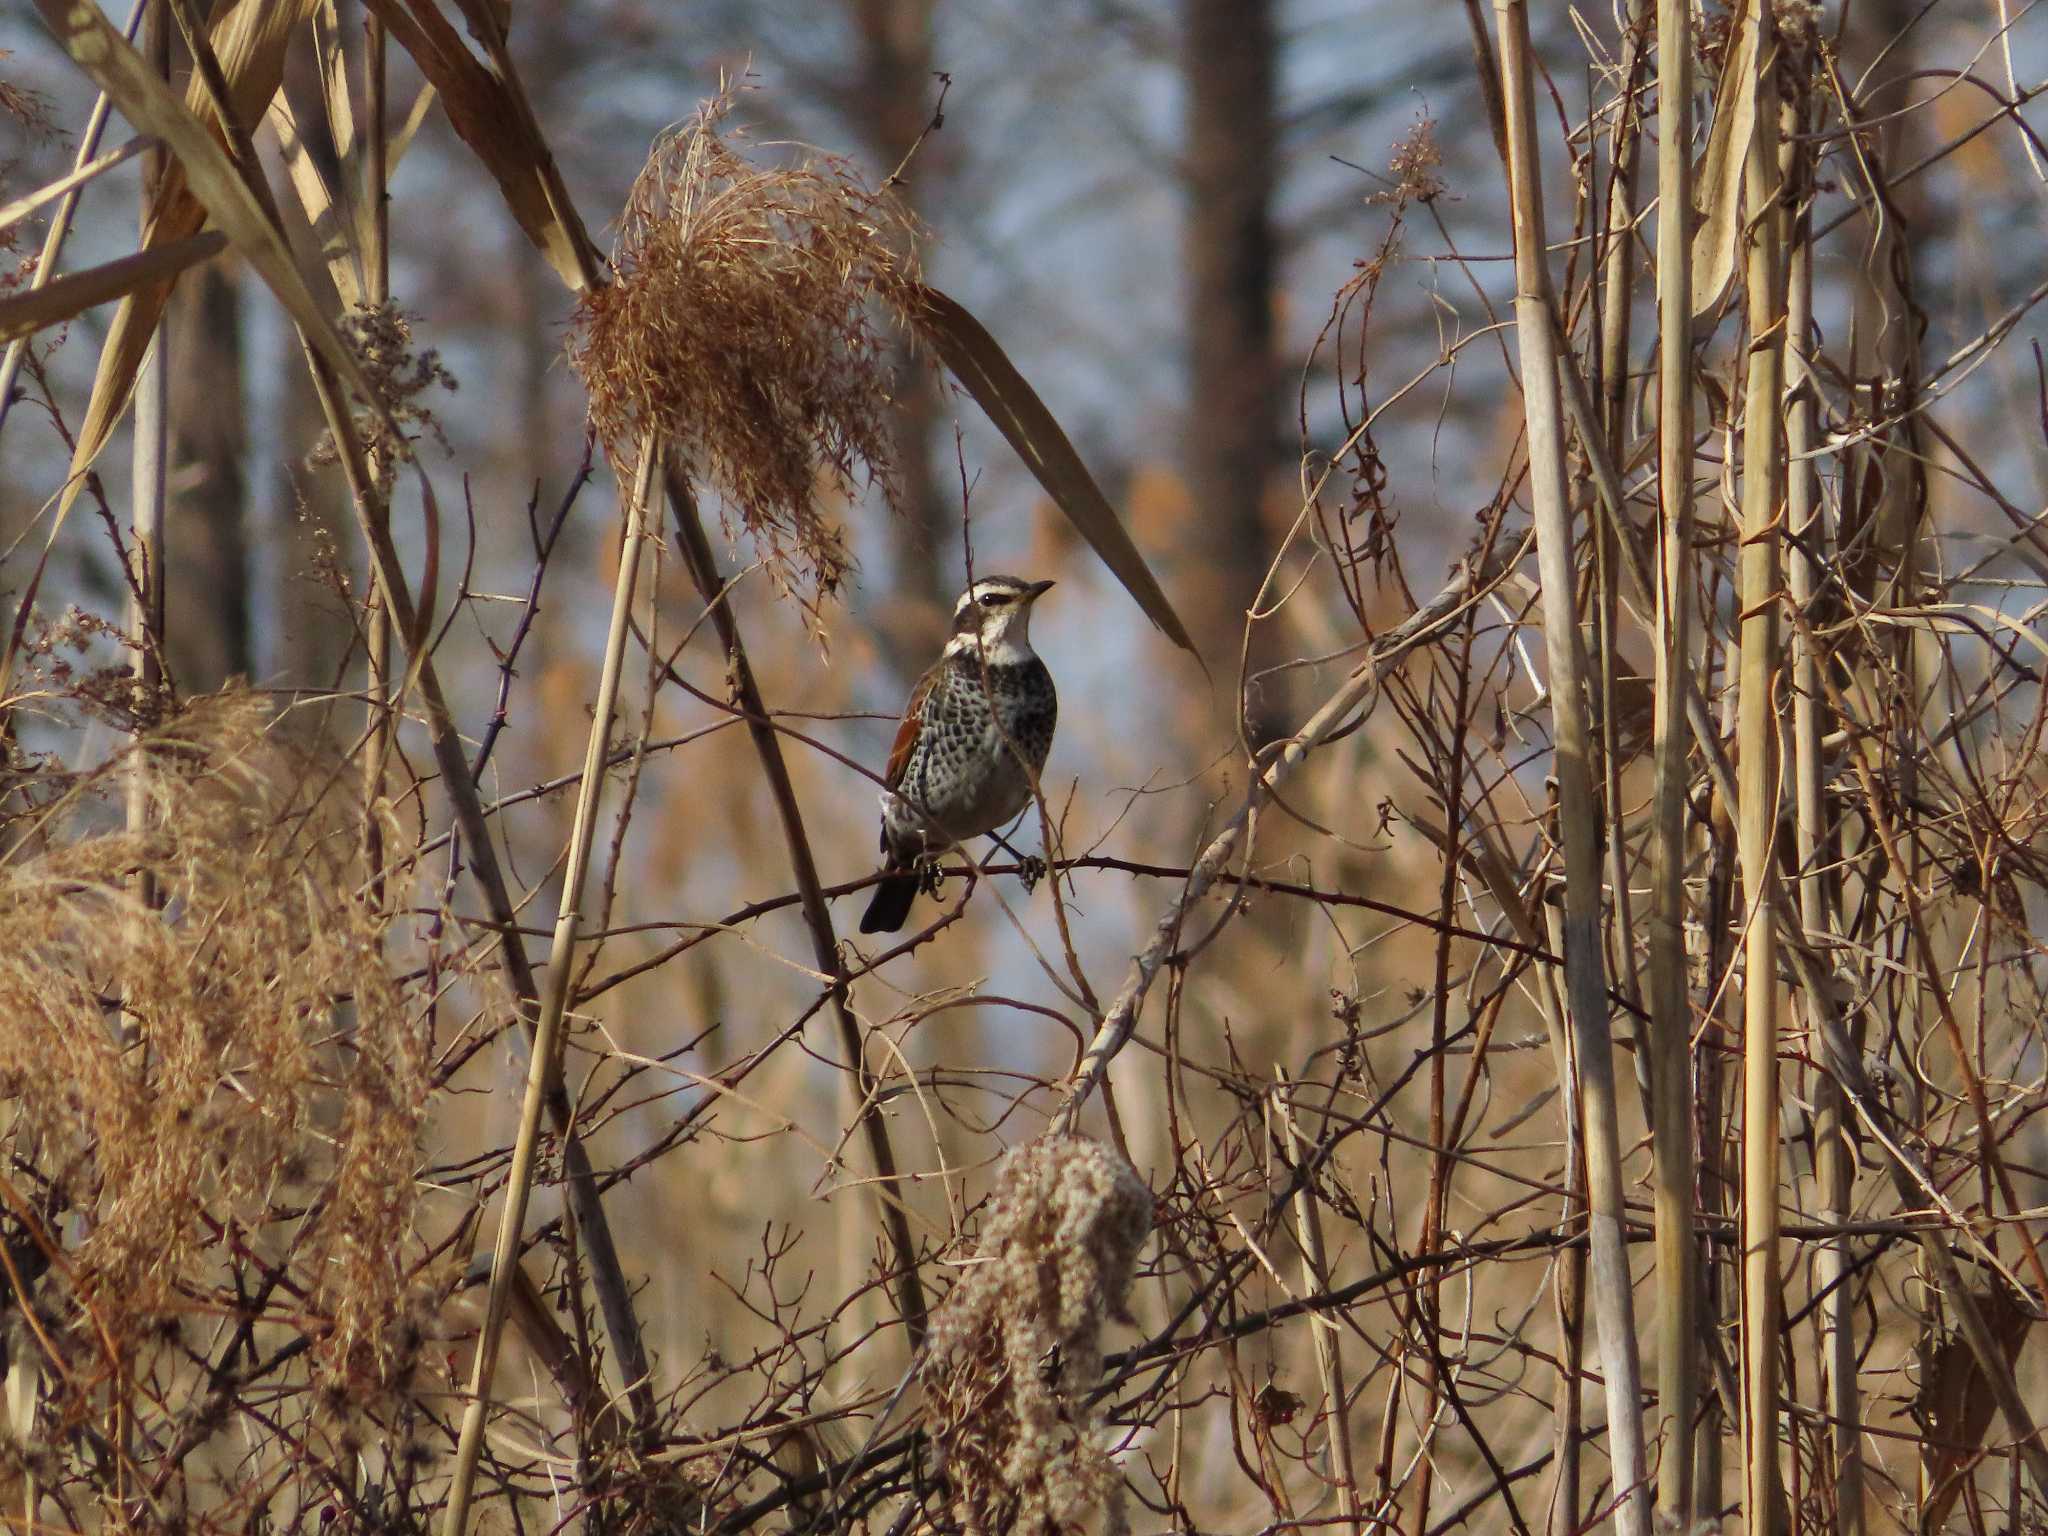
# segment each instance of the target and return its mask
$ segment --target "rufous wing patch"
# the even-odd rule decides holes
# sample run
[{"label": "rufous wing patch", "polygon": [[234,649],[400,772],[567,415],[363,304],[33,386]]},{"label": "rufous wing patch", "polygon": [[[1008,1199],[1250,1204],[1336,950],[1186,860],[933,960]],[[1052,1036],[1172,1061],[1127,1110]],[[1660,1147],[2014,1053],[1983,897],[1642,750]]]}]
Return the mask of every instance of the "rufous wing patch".
[{"label": "rufous wing patch", "polygon": [[935,666],[922,677],[913,690],[907,703],[887,760],[884,783],[893,790],[899,787],[909,763],[918,734],[922,727],[925,706],[941,668]]}]

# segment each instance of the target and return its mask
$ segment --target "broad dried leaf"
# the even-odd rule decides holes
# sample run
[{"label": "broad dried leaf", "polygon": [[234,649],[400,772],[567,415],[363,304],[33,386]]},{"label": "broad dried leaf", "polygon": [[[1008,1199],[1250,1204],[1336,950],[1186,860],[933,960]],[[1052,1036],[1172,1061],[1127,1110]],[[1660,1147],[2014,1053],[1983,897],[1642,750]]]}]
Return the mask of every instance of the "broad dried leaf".
[{"label": "broad dried leaf", "polygon": [[559,206],[549,187],[557,184],[551,156],[505,81],[476,59],[429,0],[365,0],[370,10],[384,22],[391,38],[404,48],[439,94],[451,125],[499,184],[508,207],[526,235],[573,292],[587,288],[586,273],[596,270],[602,258],[572,207]]},{"label": "broad dried leaf", "polygon": [[[83,482],[83,473],[104,448],[125,407],[169,295],[170,281],[162,280],[134,290],[116,313],[100,355],[93,391],[80,427],[61,507],[67,508]],[[228,87],[231,107],[241,122],[252,122],[280,87],[286,45],[293,30],[308,14],[311,0],[241,0],[216,17],[209,35]],[[81,0],[37,0],[37,5],[61,43],[97,82],[115,46],[136,57],[93,5]],[[144,250],[170,246],[197,234],[206,223],[207,209],[189,187],[181,155],[167,168],[143,242]],[[183,114],[188,121],[206,121],[200,132],[218,142],[221,129],[212,123],[204,82],[194,75]],[[144,127],[121,94],[108,94],[138,128]],[[176,107],[178,101],[153,74],[154,91]]]},{"label": "broad dried leaf", "polygon": [[1692,256],[1692,315],[1699,316],[1718,304],[1729,287],[1736,266],[1741,230],[1741,199],[1745,161],[1755,125],[1756,80],[1760,31],[1757,0],[1743,0],[1733,20],[1706,155],[1697,182],[1701,218],[1694,234]]},{"label": "broad dried leaf", "polygon": [[317,158],[309,152],[291,105],[282,91],[271,101],[268,117],[278,140],[287,172],[305,216],[308,233],[321,254],[343,307],[356,307],[364,303],[365,277],[356,240],[351,238],[354,228],[341,206],[339,193],[322,171]]},{"label": "broad dried leaf", "polygon": [[23,291],[0,301],[0,343],[8,343],[69,319],[88,309],[127,296],[150,284],[166,282],[181,272],[219,253],[228,244],[224,235],[210,231],[154,250],[144,251],[53,280],[41,288]]},{"label": "broad dried leaf", "polygon": [[342,171],[334,190],[348,234],[345,241],[352,252],[359,254],[368,248],[371,218],[356,167],[360,142],[350,97],[350,85],[334,0],[322,0],[314,16],[315,49],[323,91],[323,101],[329,131]]},{"label": "broad dried leaf", "polygon": [[925,308],[918,321],[945,365],[983,408],[1042,486],[1156,626],[1181,647],[1195,653],[1194,644],[1124,526],[1056,420],[991,335],[964,307],[935,289],[925,287],[919,292]]},{"label": "broad dried leaf", "polygon": [[[132,123],[160,136],[176,158],[190,193],[259,273],[323,359],[364,401],[381,410],[380,399],[333,323],[315,301],[290,252],[227,152],[206,124],[183,103],[106,21],[92,0],[36,0],[64,47]],[[168,283],[151,291],[167,295]]]},{"label": "broad dried leaf", "polygon": [[[182,102],[101,15],[92,0],[36,0],[59,40],[130,121],[161,138],[173,155],[191,195],[264,279],[322,362],[375,413],[394,441],[403,441],[402,429],[333,321],[314,298],[289,249],[230,156],[207,125]],[[82,438],[52,532],[77,495],[88,445]],[[414,468],[431,534],[439,523],[431,487],[415,462]],[[412,672],[405,681],[409,690],[425,654],[417,645],[424,635],[415,624]],[[435,572],[431,563],[419,613],[430,613]],[[160,306],[170,284],[160,283],[147,290],[148,300]],[[125,300],[121,314],[132,318],[144,308],[143,299]],[[403,580],[394,563],[381,561],[393,583]],[[11,671],[14,653],[11,645],[0,678]],[[138,330],[146,349],[150,329]]]}]

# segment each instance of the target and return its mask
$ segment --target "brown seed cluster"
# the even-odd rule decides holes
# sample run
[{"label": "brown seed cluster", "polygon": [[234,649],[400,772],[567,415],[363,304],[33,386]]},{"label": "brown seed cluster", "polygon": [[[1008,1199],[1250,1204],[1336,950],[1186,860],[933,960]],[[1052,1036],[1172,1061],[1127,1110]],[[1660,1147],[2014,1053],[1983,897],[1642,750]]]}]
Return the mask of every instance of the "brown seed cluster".
[{"label": "brown seed cluster", "polygon": [[736,523],[756,540],[778,585],[814,615],[852,563],[841,529],[821,503],[821,491],[850,497],[864,475],[891,495],[894,471],[888,414],[894,387],[891,340],[883,321],[909,327],[919,307],[913,222],[890,195],[873,190],[841,159],[807,153],[773,166],[757,166],[737,153],[717,129],[734,102],[729,91],[708,103],[686,127],[658,141],[630,193],[615,254],[616,281],[585,296],[569,354],[589,393],[593,423],[620,466],[632,463],[642,434],[658,431],[691,475],[719,493],[728,535]]},{"label": "brown seed cluster", "polygon": [[1122,1479],[1101,1441],[1101,1426],[1086,1397],[1101,1375],[1100,1332],[1106,1319],[1124,1320],[1133,1266],[1151,1226],[1152,1196],[1123,1159],[1088,1138],[1055,1135],[1010,1153],[987,1208],[975,1262],[933,1318],[925,1375],[928,1398],[957,1517],[969,1531],[1054,1536],[1085,1529],[1119,1533],[1129,1529]]},{"label": "brown seed cluster", "polygon": [[[446,451],[449,443],[437,417],[423,401],[433,389],[455,392],[459,383],[443,364],[438,349],[414,346],[411,318],[394,303],[375,307],[358,307],[342,317],[340,328],[384,410],[382,414],[359,406],[354,412],[354,436],[368,450],[381,493],[389,495],[399,464],[412,456],[414,442],[426,435]],[[307,458],[309,466],[338,463],[339,455],[331,431],[322,433]],[[396,439],[385,422],[395,424],[404,436]]]}]

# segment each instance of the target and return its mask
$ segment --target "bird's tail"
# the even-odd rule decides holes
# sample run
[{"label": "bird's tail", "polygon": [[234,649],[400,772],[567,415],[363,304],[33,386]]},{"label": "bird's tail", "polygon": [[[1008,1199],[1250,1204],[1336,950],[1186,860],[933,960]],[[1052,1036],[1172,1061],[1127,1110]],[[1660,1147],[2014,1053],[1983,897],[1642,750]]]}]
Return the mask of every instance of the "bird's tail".
[{"label": "bird's tail", "polygon": [[901,866],[892,857],[886,864],[860,925],[862,934],[899,931],[907,920],[919,890],[920,882],[916,868]]}]

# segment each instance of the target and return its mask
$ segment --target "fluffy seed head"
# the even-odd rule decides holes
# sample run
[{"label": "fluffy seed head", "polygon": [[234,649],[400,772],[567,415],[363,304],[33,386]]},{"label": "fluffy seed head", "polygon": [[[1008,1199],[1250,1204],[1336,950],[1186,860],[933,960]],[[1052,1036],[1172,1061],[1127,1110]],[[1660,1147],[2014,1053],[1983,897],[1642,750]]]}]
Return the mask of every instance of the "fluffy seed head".
[{"label": "fluffy seed head", "polygon": [[934,1316],[925,1371],[927,1392],[957,1514],[968,1531],[1057,1536],[1080,1529],[1128,1531],[1122,1478],[1099,1442],[1100,1426],[1085,1397],[1101,1373],[1100,1332],[1106,1319],[1123,1319],[1133,1266],[1151,1225],[1152,1197],[1127,1164],[1100,1144],[1083,1137],[1053,1136],[1018,1149],[1006,1159],[986,1211],[974,1264]]},{"label": "fluffy seed head", "polygon": [[734,102],[730,89],[707,103],[687,126],[658,140],[629,197],[614,258],[618,280],[585,296],[569,353],[589,392],[593,422],[619,464],[630,462],[642,433],[659,430],[692,476],[719,492],[729,535],[737,522],[757,541],[780,588],[799,597],[811,617],[849,569],[851,557],[837,521],[818,505],[821,491],[851,496],[861,472],[892,495],[895,481],[889,420],[895,357],[883,317],[910,329],[919,310],[915,223],[888,193],[871,190],[845,161],[806,152],[772,167],[750,164],[717,131]]}]

